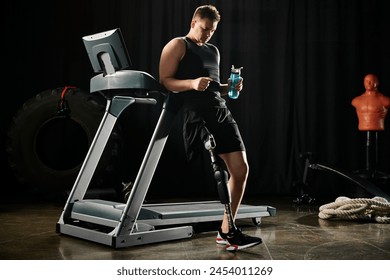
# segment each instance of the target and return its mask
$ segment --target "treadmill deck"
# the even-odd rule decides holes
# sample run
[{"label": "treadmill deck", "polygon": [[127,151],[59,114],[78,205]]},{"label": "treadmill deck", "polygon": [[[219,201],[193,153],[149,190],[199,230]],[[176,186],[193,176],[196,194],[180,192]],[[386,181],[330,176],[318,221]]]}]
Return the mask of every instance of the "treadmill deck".
[{"label": "treadmill deck", "polygon": [[[199,201],[195,202],[172,203],[150,204],[144,204],[141,209],[136,223],[143,223],[155,226],[174,225],[216,221],[221,220],[224,212],[224,205],[217,201]],[[120,220],[126,204],[109,201],[93,199],[74,202],[72,210],[71,217],[75,219],[111,227],[115,227]],[[257,206],[241,204],[237,215],[237,219],[252,218],[259,222],[261,217],[276,216],[276,208],[269,206]]]}]

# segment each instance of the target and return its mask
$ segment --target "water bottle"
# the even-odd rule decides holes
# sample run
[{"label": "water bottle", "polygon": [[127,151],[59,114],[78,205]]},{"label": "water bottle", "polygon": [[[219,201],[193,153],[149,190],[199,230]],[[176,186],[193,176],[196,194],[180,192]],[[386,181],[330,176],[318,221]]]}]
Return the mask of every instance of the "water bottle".
[{"label": "water bottle", "polygon": [[240,80],[241,76],[241,69],[244,67],[235,68],[232,64],[230,77],[231,81],[230,89],[228,93],[228,96],[233,99],[237,99],[239,96],[239,91],[236,91],[234,88],[237,82]]}]

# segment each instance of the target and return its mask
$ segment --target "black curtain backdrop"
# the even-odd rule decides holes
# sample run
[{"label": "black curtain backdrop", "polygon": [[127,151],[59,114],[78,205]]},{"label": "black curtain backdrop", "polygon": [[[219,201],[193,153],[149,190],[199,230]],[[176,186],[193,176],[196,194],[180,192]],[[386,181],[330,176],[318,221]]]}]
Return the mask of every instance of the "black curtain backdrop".
[{"label": "black curtain backdrop", "polygon": [[[261,0],[211,1],[168,0],[58,1],[7,1],[2,4],[1,14],[2,94],[3,105],[1,121],[2,169],[9,170],[5,149],[5,134],[14,113],[25,101],[43,90],[72,84],[89,92],[89,80],[94,74],[81,40],[83,36],[120,27],[123,34],[135,69],[145,71],[157,78],[160,53],[163,47],[172,37],[187,35],[193,10],[200,4],[214,3],[221,13],[222,19],[212,40],[221,51],[221,78],[226,81],[232,64],[243,67],[244,89],[238,100],[228,100],[228,104],[239,125],[247,147],[250,170],[247,195],[276,194],[295,194],[294,181],[301,179],[303,170],[302,152],[314,152],[318,161],[349,170],[362,169],[365,165],[365,133],[358,131],[356,113],[351,104],[352,98],[364,92],[363,79],[367,73],[377,74],[380,80],[379,90],[386,95],[390,95],[390,19],[387,0]],[[158,195],[206,195],[215,194],[207,153],[192,163],[187,163],[184,156],[179,120],[174,126],[151,186],[151,193]],[[133,144],[128,150],[133,153],[146,142],[158,116],[159,108],[136,110],[139,120],[133,116],[125,121],[129,123],[140,121],[143,130],[129,133]],[[379,134],[379,168],[390,174],[390,125],[388,117],[386,123],[387,129]],[[341,189],[331,182],[317,190],[324,194]],[[135,172],[124,167],[124,178]],[[11,171],[7,175],[12,179]]]}]

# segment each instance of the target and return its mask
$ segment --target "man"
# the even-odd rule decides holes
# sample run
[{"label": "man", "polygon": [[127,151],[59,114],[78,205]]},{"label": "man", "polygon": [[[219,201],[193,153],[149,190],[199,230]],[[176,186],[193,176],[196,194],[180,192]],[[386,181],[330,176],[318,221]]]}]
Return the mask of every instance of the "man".
[{"label": "man", "polygon": [[[197,8],[194,13],[187,36],[172,39],[162,50],[159,69],[160,82],[166,89],[172,92],[171,96],[182,106],[184,117],[184,133],[186,152],[190,159],[197,141],[200,141],[201,129],[203,124],[215,138],[216,146],[215,151],[225,164],[230,176],[228,185],[230,190],[232,217],[235,218],[245,190],[249,169],[244,145],[237,125],[221,95],[226,95],[230,86],[230,80],[225,84],[220,84],[220,59],[219,50],[213,45],[208,42],[216,30],[221,17],[218,11],[213,5],[205,5]],[[247,236],[234,226],[229,226],[228,216],[225,212],[221,226],[218,230],[216,243],[226,245],[226,250],[238,250],[250,247],[262,243],[261,238]],[[243,87],[242,78],[235,86],[236,91],[241,91]]]}]

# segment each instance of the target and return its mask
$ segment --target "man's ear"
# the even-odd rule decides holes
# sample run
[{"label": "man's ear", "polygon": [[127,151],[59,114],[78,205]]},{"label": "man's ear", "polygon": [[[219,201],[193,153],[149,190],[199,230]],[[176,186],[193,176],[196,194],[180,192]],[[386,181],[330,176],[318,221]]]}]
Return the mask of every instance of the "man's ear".
[{"label": "man's ear", "polygon": [[191,28],[194,28],[195,22],[196,24],[196,19],[192,19],[191,22]]}]

